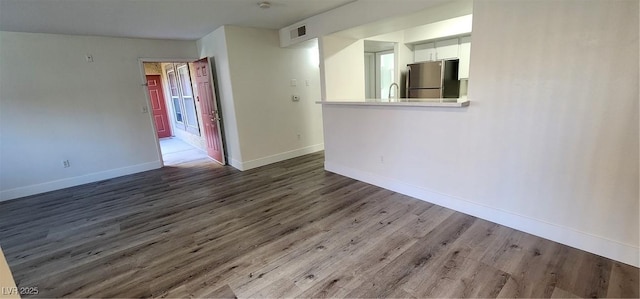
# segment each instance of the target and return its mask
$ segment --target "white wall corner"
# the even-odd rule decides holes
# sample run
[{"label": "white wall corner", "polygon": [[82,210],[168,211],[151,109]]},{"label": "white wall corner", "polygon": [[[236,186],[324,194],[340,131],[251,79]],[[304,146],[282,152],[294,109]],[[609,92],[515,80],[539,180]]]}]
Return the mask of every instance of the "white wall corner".
[{"label": "white wall corner", "polygon": [[239,164],[237,166],[232,164],[232,166],[242,171],[243,171],[271,164],[290,159],[324,150],[324,143],[318,144],[281,153],[248,161],[244,162],[234,161],[231,161]]},{"label": "white wall corner", "polygon": [[47,182],[6,190],[0,190],[0,202],[47,192],[81,185],[114,178],[122,176],[161,168],[163,165],[162,161],[158,160],[152,162],[144,163],[126,167],[99,172]]},{"label": "white wall corner", "polygon": [[637,267],[640,267],[640,247],[615,241],[609,239],[537,219],[494,208],[465,199],[437,192],[372,173],[348,167],[325,160],[325,170],[348,177],[412,197],[502,225],[579,249],[596,254]]},{"label": "white wall corner", "polygon": [[245,170],[242,162],[236,159],[229,157],[228,160],[229,165],[241,171],[243,171]]}]

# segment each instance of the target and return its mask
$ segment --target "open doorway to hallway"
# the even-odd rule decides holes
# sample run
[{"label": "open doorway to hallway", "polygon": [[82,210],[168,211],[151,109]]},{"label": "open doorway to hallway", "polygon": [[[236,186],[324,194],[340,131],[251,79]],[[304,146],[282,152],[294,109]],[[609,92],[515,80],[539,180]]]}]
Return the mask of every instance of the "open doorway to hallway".
[{"label": "open doorway to hallway", "polygon": [[193,146],[178,138],[174,137],[170,137],[166,138],[161,138],[159,142],[162,154],[163,161],[165,166],[173,166],[187,163],[204,159],[210,159],[206,152]]},{"label": "open doorway to hallway", "polygon": [[175,165],[208,157],[224,165],[225,161],[222,139],[221,120],[209,60],[205,58],[194,62],[142,61],[149,101],[149,111],[152,115],[153,123],[164,165]]}]

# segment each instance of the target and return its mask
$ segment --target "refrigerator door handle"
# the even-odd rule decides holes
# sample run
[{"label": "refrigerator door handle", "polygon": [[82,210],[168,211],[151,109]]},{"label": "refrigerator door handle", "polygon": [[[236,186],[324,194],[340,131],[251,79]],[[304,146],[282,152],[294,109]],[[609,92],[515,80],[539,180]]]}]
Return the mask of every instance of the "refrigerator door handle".
[{"label": "refrigerator door handle", "polygon": [[409,79],[410,81],[411,66],[407,65],[406,83],[406,87],[405,91],[406,95],[406,98],[410,98],[409,93],[409,88],[410,84]]}]

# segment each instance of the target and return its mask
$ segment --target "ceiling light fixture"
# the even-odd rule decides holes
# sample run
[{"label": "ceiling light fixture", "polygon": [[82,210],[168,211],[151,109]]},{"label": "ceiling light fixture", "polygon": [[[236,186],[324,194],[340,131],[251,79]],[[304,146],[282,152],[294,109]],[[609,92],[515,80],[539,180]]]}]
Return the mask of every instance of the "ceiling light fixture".
[{"label": "ceiling light fixture", "polygon": [[263,9],[267,9],[271,7],[271,3],[266,1],[262,1],[264,2],[260,2],[259,1],[258,6]]}]

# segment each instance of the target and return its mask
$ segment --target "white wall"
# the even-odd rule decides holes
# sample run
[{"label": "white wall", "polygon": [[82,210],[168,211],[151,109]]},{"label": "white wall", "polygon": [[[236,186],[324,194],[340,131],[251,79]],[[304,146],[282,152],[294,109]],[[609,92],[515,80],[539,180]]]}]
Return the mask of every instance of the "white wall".
[{"label": "white wall", "polygon": [[475,2],[473,21],[474,42],[471,55],[470,107],[461,109],[433,108],[364,108],[324,106],[326,168],[330,170],[585,250],[634,265],[639,266],[639,208],[638,51],[638,1],[535,1],[485,0]]},{"label": "white wall", "polygon": [[[0,33],[0,199],[4,200],[160,167],[156,138],[150,115],[142,112],[142,107],[147,105],[143,75],[138,58],[145,57],[172,58],[190,58],[197,55],[195,43],[186,41],[168,41],[5,32]],[[71,168],[63,168],[61,160],[70,159]],[[86,63],[85,54],[93,54],[94,63]]]},{"label": "white wall", "polygon": [[[286,47],[296,43],[342,31],[342,36],[357,39],[397,31],[402,29],[464,15],[470,14],[472,9],[472,0],[395,0],[391,1],[355,1],[329,11],[311,17],[279,30],[281,47]],[[301,25],[306,25],[307,36],[293,40],[290,39],[290,31]]]},{"label": "white wall", "polygon": [[[314,103],[320,99],[318,44],[313,42],[303,46],[290,48],[279,48],[278,32],[274,30],[226,26],[226,30],[234,98],[243,160],[243,168],[247,169],[305,154],[323,149],[323,141],[321,108]],[[291,95],[300,95],[300,102],[295,102],[291,100]],[[291,79],[297,80],[296,87],[291,86]]]},{"label": "white wall", "polygon": [[[353,15],[350,19],[359,20],[360,25],[350,28],[334,33],[336,35],[348,38],[360,39],[383,34],[407,29],[448,20],[472,14],[473,10],[473,0],[449,0],[439,4],[420,10],[419,9],[411,10],[407,13],[394,16],[388,15],[379,17],[376,21],[364,22],[360,15]],[[379,1],[367,1],[367,8],[362,10],[367,10],[371,8],[377,9],[381,7]],[[397,5],[396,1],[387,1],[392,5]]]},{"label": "white wall", "polygon": [[[225,26],[198,42],[201,56],[212,56],[216,59],[222,104],[225,129],[228,133],[229,126],[236,130],[235,150],[230,161],[234,167],[244,170],[272,163],[323,149],[321,108],[314,103],[320,99],[320,84],[318,48],[315,42],[291,48],[280,48],[277,30]],[[233,109],[235,125],[231,122],[225,109]],[[298,103],[291,100],[291,95],[299,95],[301,99]],[[291,86],[291,79],[296,79],[296,87]]]},{"label": "white wall", "polygon": [[472,31],[472,14],[449,19],[424,25],[411,28],[404,31],[404,39],[406,43],[418,43],[427,40],[439,39],[444,37],[470,34]]},{"label": "white wall", "polygon": [[320,39],[322,61],[321,59],[321,65],[323,68],[325,93],[323,100],[356,100],[365,101],[364,47],[364,40],[358,40],[345,38],[334,36],[325,36]]}]

